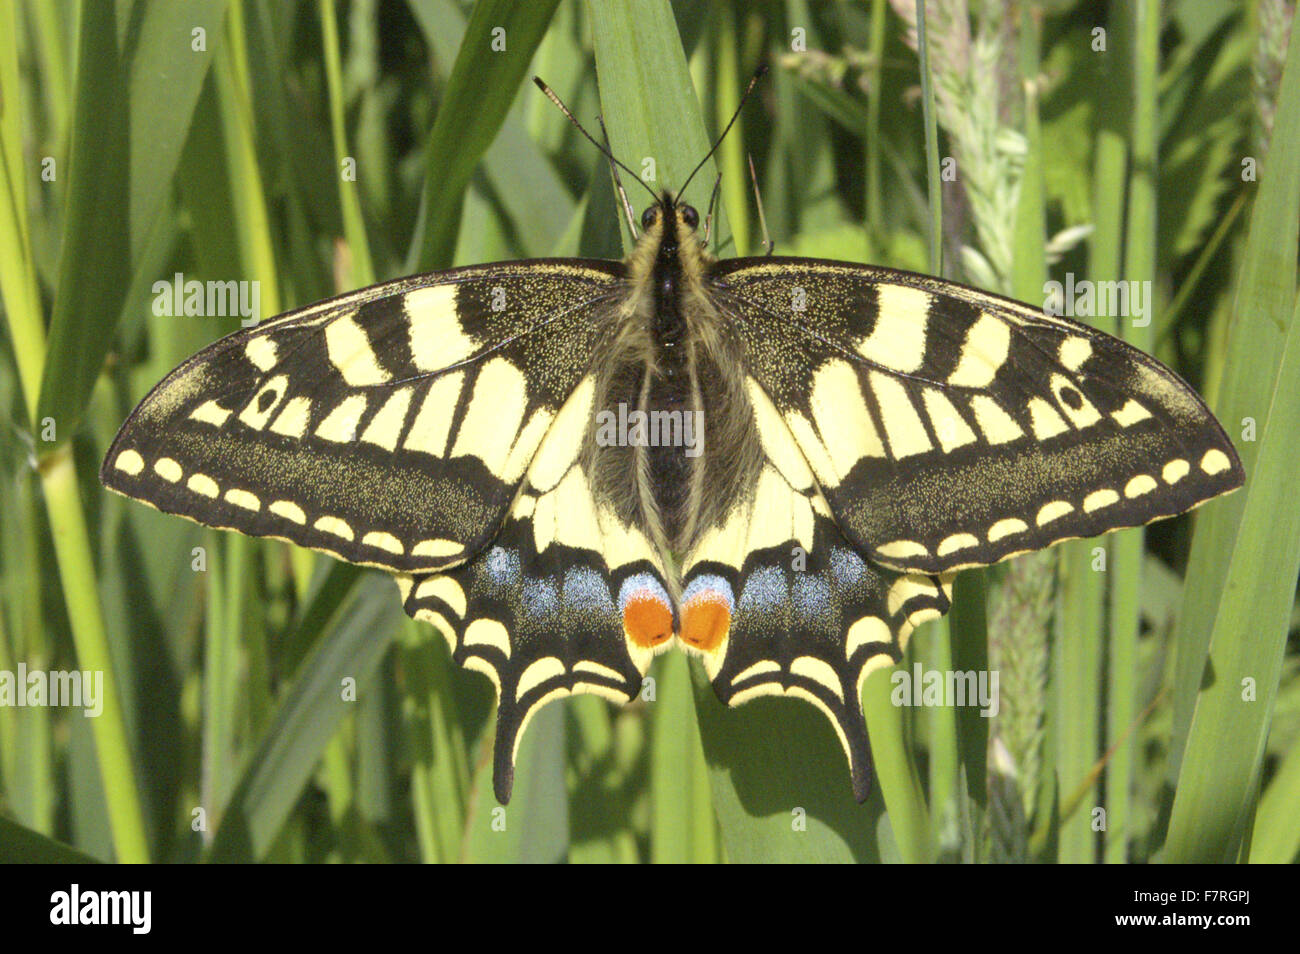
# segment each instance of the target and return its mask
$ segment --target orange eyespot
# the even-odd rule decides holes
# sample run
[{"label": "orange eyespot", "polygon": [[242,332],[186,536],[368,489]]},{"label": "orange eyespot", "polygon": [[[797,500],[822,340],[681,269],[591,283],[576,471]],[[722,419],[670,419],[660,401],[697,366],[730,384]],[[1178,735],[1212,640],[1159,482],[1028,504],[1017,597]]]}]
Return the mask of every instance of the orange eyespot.
[{"label": "orange eyespot", "polygon": [[685,643],[708,653],[716,650],[728,633],[731,615],[727,600],[718,591],[704,590],[683,606],[681,638]]},{"label": "orange eyespot", "polygon": [[668,605],[655,594],[647,590],[641,590],[630,595],[623,605],[623,626],[628,637],[635,645],[645,648],[657,647],[669,639],[673,631],[672,613]]}]

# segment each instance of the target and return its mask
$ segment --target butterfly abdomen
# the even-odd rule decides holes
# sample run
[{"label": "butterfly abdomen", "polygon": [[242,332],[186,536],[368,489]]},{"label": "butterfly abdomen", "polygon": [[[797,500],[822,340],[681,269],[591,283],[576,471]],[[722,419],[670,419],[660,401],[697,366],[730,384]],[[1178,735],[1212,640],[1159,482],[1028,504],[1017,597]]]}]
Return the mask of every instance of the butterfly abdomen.
[{"label": "butterfly abdomen", "polygon": [[[644,476],[653,506],[670,547],[683,536],[690,524],[690,489],[695,458],[688,456],[684,438],[686,421],[694,422],[697,410],[692,379],[689,329],[683,307],[683,274],[680,248],[674,223],[665,219],[649,282],[649,323],[654,353],[647,367],[641,407],[651,425],[652,440],[645,450]],[[674,215],[669,206],[664,216]]]}]

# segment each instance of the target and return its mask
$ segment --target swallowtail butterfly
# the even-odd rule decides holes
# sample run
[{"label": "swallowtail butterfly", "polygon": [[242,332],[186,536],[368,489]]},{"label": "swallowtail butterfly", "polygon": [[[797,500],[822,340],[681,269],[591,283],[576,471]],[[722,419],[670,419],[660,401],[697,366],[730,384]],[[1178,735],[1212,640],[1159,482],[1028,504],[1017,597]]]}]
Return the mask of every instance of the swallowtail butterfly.
[{"label": "swallowtail butterfly", "polygon": [[700,657],[720,699],[733,707],[762,694],[787,694],[815,704],[830,720],[847,755],[855,795],[866,798],[871,758],[859,690],[868,671],[897,662],[915,626],[948,610],[953,574],[1039,548],[1175,515],[1243,484],[1242,464],[1219,424],[1190,386],[1157,361],[1101,331],[977,289],[912,273],[842,262],[773,256],[715,260],[697,235],[698,212],[666,191],[642,215],[643,232],[627,260],[538,259],[460,268],[384,283],[303,308],[215,342],[163,379],[126,420],[105,458],[100,478],[109,489],[210,526],[281,539],[394,574],[408,613],[439,628],[460,665],[487,675],[499,694],[493,781],[499,801],[508,800],[520,737],[538,707],[574,692],[632,701],[655,654],[674,645]]}]

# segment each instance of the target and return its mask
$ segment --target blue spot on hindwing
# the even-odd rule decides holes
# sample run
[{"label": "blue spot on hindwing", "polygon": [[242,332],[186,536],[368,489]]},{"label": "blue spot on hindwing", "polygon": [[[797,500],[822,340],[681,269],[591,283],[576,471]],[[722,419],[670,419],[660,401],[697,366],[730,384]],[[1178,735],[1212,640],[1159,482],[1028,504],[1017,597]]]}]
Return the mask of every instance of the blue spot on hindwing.
[{"label": "blue spot on hindwing", "polygon": [[682,600],[684,605],[691,602],[694,597],[705,592],[714,592],[721,596],[726,603],[729,614],[734,615],[735,611],[735,602],[733,590],[729,582],[717,574],[703,573],[694,577],[684,590]]},{"label": "blue spot on hindwing", "polygon": [[859,582],[867,571],[866,563],[861,556],[851,550],[841,547],[833,547],[830,552],[829,563],[831,575],[836,587],[842,589],[847,588]]},{"label": "blue spot on hindwing", "polygon": [[789,599],[789,590],[785,571],[780,567],[767,566],[754,569],[745,580],[739,603],[741,612],[775,612]]},{"label": "blue spot on hindwing", "polygon": [[500,546],[495,546],[484,556],[484,566],[487,577],[494,584],[501,586],[517,585],[521,579],[520,557],[517,550],[509,550]]},{"label": "blue spot on hindwing", "polygon": [[524,612],[528,618],[548,617],[556,615],[560,608],[560,600],[555,582],[548,578],[529,579],[524,583],[521,601]]},{"label": "blue spot on hindwing", "polygon": [[615,607],[605,580],[598,572],[589,567],[575,566],[567,570],[564,577],[561,597],[566,610],[601,617],[609,617],[615,613]]},{"label": "blue spot on hindwing", "polygon": [[834,607],[832,590],[827,581],[821,577],[808,574],[796,573],[792,588],[791,601],[797,618],[809,621],[824,620]]},{"label": "blue spot on hindwing", "polygon": [[664,587],[654,575],[644,571],[629,575],[620,585],[618,601],[620,610],[625,610],[630,598],[639,592],[647,591],[654,597],[660,600],[666,606],[671,607],[672,604]]}]

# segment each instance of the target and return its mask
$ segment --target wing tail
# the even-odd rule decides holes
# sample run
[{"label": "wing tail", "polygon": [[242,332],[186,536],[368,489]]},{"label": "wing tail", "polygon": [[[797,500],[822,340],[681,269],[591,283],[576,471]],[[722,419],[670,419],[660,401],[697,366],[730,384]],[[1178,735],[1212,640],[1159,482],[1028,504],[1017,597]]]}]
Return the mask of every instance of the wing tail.
[{"label": "wing tail", "polygon": [[[597,503],[575,458],[567,467],[554,467],[550,450],[543,448],[501,531],[482,555],[446,573],[413,578],[404,604],[409,615],[432,623],[449,636],[454,661],[465,668],[483,673],[493,682],[499,700],[494,748],[494,789],[502,804],[509,799],[519,747],[530,719],[543,705],[572,694],[592,693],[622,705],[634,699],[654,654],[672,644],[673,612],[659,559],[639,530],[625,525]],[[564,445],[566,436],[557,432],[546,439]]]},{"label": "wing tail", "polygon": [[[726,523],[705,533],[685,563],[678,638],[684,649],[701,656],[718,699],[732,707],[766,695],[790,696],[811,703],[828,718],[848,761],[854,794],[860,802],[868,796],[871,775],[870,744],[861,704],[861,689],[868,672],[898,662],[914,627],[949,610],[948,580],[887,570],[864,559],[846,540],[814,486],[793,484],[769,459],[751,496],[735,504]],[[769,452],[776,450],[769,432],[764,439]],[[785,468],[797,478],[798,467]]]}]

